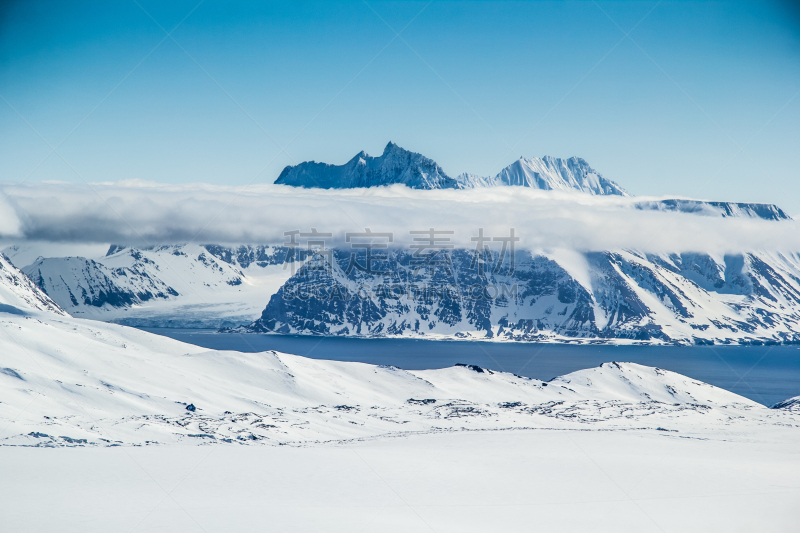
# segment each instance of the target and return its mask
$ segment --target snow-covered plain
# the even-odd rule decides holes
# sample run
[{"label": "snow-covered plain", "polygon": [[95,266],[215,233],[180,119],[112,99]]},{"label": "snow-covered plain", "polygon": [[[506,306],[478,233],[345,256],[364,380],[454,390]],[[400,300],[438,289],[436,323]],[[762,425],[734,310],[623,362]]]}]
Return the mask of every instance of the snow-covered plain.
[{"label": "snow-covered plain", "polygon": [[421,372],[356,363],[313,360],[288,354],[211,351],[123,326],[67,317],[9,265],[0,296],[9,302],[0,314],[0,527],[4,531],[531,531],[794,531],[798,520],[800,413],[791,401],[782,409],[771,409],[724,390],[672,372],[630,363],[609,363],[544,382],[465,365]]},{"label": "snow-covered plain", "polygon": [[304,447],[254,447],[227,445],[57,449],[0,448],[0,464],[4,482],[0,484],[0,513],[4,530],[80,532],[233,532],[237,531],[326,532],[516,532],[520,531],[637,533],[658,532],[797,532],[800,467],[796,430],[786,428],[735,439],[724,434],[708,440],[683,438],[677,434],[640,430],[607,432],[541,430],[443,433]]}]

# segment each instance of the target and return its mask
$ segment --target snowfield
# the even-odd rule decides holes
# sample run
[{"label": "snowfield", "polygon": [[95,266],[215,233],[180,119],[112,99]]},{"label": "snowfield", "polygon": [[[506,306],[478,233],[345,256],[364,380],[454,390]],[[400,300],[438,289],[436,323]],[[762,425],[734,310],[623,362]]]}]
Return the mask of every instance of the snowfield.
[{"label": "snowfield", "polygon": [[795,426],[800,420],[793,410],[774,410],[724,390],[669,371],[628,363],[607,363],[598,368],[579,371],[545,382],[472,366],[416,371],[358,363],[317,360],[276,352],[248,353],[208,350],[125,327],[51,315],[1,315],[0,349],[2,353],[0,423],[5,427],[0,444],[30,446],[96,446],[199,442],[302,444],[414,433],[533,428],[562,429],[678,431],[681,436],[707,436],[709,431],[748,432],[757,427]]},{"label": "snowfield", "polygon": [[262,447],[226,445],[49,449],[1,448],[0,453],[4,483],[0,484],[0,510],[3,527],[9,531],[105,532],[109,531],[225,533],[243,531],[320,532],[554,532],[634,533],[797,532],[800,467],[796,430],[784,429],[744,438],[684,439],[673,433],[645,431],[562,431],[540,430],[443,433],[304,447]]}]

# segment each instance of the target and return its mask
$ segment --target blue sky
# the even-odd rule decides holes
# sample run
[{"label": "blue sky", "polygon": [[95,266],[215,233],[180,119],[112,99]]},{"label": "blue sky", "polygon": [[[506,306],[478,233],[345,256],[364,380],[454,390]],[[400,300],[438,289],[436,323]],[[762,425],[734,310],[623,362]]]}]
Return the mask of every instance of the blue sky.
[{"label": "blue sky", "polygon": [[309,159],[342,164],[362,149],[377,156],[389,140],[435,159],[451,176],[466,171],[489,176],[520,156],[581,156],[603,174],[637,194],[673,194],[724,200],[776,202],[792,214],[800,211],[800,16],[785,3],[775,2],[347,2],[301,3],[160,2],[141,0],[117,2],[5,2],[0,20],[0,181],[111,181],[134,178],[170,183],[207,182],[236,185],[272,182],[285,165]]}]

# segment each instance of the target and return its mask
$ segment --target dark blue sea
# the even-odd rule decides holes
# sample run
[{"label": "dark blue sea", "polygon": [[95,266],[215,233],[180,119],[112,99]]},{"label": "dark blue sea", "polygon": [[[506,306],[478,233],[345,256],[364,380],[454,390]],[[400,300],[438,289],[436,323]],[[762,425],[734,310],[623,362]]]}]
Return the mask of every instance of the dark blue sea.
[{"label": "dark blue sea", "polygon": [[314,358],[388,365],[410,370],[439,368],[465,363],[543,380],[610,361],[633,362],[674,371],[731,391],[766,405],[770,405],[787,398],[800,395],[800,346],[653,346],[563,345],[520,343],[495,343],[475,341],[440,341],[409,339],[371,339],[219,333],[214,330],[168,328],[140,328],[147,331],[211,349],[253,352],[272,350]]}]

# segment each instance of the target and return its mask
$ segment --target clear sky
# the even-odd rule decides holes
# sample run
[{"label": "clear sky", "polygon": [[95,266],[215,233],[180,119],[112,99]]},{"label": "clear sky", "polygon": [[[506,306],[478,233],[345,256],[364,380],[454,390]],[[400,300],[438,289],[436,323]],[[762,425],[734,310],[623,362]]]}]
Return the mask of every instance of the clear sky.
[{"label": "clear sky", "polygon": [[789,2],[377,2],[251,2],[138,0],[115,2],[3,2],[0,21],[0,181],[113,181],[130,178],[175,183],[203,181],[236,185],[272,182],[285,165],[310,159],[341,164],[363,149],[377,156],[389,140],[435,159],[451,176],[465,171],[491,175],[520,156],[581,156],[603,174],[636,194],[672,194],[723,200],[775,202],[794,215],[800,212],[800,12]]}]

